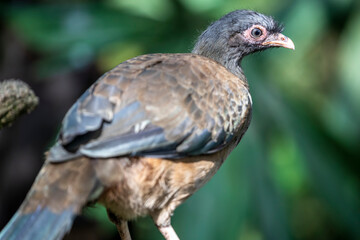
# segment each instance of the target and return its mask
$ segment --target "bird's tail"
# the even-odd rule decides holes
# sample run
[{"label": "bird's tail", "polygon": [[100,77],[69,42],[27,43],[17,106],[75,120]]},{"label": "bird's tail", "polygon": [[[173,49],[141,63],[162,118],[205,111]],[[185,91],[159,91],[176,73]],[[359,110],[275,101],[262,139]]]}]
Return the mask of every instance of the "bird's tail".
[{"label": "bird's tail", "polygon": [[53,164],[45,163],[31,189],[22,205],[2,231],[0,234],[0,240],[60,240],[70,230],[75,216],[80,212],[82,208],[87,202],[90,196],[97,189],[97,180],[93,169],[89,160],[84,158],[80,158],[68,162],[57,164]]},{"label": "bird's tail", "polygon": [[45,207],[40,207],[31,213],[23,214],[19,209],[15,214],[0,234],[0,240],[11,240],[50,239],[61,239],[71,228],[74,217],[74,212],[70,209],[64,211],[60,213],[56,213],[52,211]]}]

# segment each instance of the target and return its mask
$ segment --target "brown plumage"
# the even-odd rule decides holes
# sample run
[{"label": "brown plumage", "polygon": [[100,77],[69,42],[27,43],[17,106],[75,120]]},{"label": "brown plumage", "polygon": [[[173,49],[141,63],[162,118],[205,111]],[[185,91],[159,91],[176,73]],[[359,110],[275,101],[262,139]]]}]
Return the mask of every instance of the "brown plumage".
[{"label": "brown plumage", "polygon": [[[213,176],[233,149],[239,142],[250,124],[252,104],[247,82],[239,65],[242,57],[249,53],[272,47],[281,47],[293,48],[293,42],[280,33],[281,29],[277,23],[270,18],[258,13],[244,10],[232,12],[210,26],[200,37],[192,54],[155,54],[139,56],[124,62],[105,74],[86,91],[67,113],[57,142],[47,154],[46,161],[24,203],[0,235],[0,239],[59,239],[70,229],[73,219],[87,203],[96,201],[106,206],[110,218],[116,225],[123,240],[131,239],[127,227],[127,221],[140,216],[150,215],[165,238],[173,240],[178,238],[170,223],[170,219],[176,207],[189,197]],[[254,28],[262,30],[263,38],[253,31]]]}]

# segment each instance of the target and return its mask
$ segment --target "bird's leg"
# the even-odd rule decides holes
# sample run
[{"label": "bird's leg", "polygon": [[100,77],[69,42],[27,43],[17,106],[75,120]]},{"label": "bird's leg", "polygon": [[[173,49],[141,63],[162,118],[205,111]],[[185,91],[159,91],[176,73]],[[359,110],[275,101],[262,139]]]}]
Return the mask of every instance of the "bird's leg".
[{"label": "bird's leg", "polygon": [[171,225],[165,227],[159,226],[157,226],[159,230],[162,234],[166,240],[180,240],[176,233]]},{"label": "bird's leg", "polygon": [[128,224],[127,221],[119,219],[116,215],[111,212],[112,211],[107,210],[108,216],[111,221],[115,224],[121,239],[122,240],[131,240],[131,236],[128,228]]},{"label": "bird's leg", "polygon": [[171,225],[171,216],[177,204],[174,201],[167,209],[166,207],[159,211],[153,212],[153,214],[151,214],[155,224],[159,230],[166,240],[180,240],[176,233]]},{"label": "bird's leg", "polygon": [[131,240],[130,231],[129,233],[128,225],[127,221],[121,220],[120,220],[118,224],[116,224],[117,229],[120,236],[121,240]]}]

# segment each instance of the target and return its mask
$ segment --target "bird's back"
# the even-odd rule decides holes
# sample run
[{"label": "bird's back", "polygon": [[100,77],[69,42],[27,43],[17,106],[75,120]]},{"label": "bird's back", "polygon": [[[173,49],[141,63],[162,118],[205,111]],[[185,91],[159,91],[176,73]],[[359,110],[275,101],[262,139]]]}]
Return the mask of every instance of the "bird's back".
[{"label": "bird's back", "polygon": [[177,159],[182,157],[213,153],[222,149],[235,137],[243,134],[248,127],[251,109],[251,99],[245,78],[239,78],[231,73],[225,68],[211,59],[195,54],[151,54],[137,57],[124,62],[105,74],[83,94],[70,110],[65,118],[58,143],[51,149],[50,154],[51,161],[58,162],[73,158],[79,154],[95,158],[100,158],[126,156],[144,156]]}]

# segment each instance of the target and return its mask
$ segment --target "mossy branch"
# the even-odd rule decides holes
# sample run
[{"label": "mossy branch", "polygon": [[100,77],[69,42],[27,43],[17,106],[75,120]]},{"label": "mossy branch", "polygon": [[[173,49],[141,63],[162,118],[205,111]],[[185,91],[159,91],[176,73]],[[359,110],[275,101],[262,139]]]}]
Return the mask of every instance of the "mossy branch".
[{"label": "mossy branch", "polygon": [[0,129],[11,124],[18,116],[24,113],[29,113],[37,106],[39,101],[38,98],[26,83],[25,83],[20,80],[11,79],[0,82]]}]

